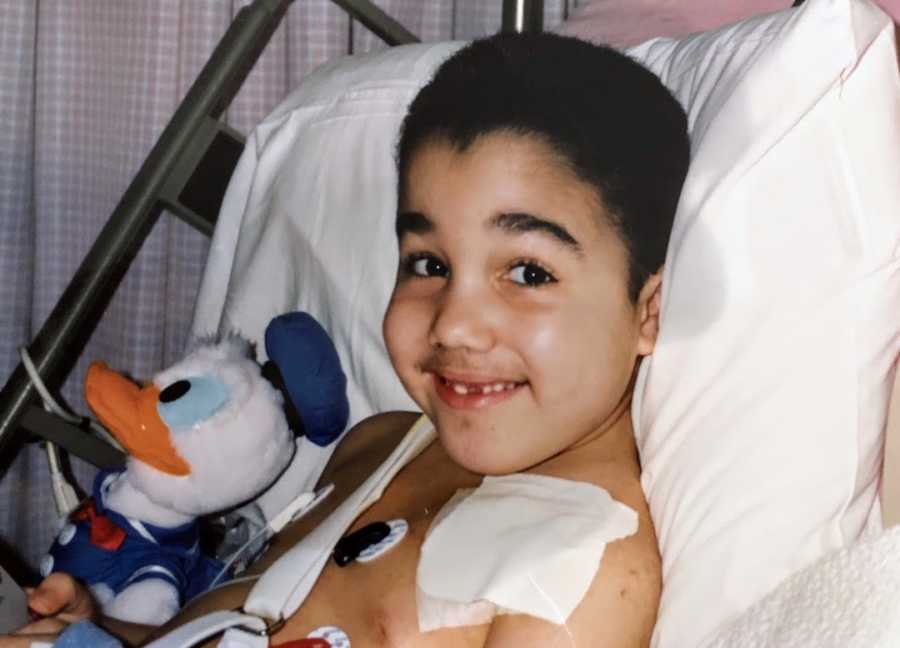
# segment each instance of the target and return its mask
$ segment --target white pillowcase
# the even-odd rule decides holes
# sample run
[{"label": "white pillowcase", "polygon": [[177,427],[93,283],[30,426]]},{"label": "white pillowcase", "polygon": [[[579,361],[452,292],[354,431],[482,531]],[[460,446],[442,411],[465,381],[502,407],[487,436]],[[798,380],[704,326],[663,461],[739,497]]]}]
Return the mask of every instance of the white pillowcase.
[{"label": "white pillowcase", "polygon": [[872,4],[847,0],[809,0],[800,10],[773,14],[679,41],[657,40],[632,52],[659,74],[688,108],[694,155],[673,231],[665,273],[660,337],[653,357],[643,365],[633,406],[644,480],[663,555],[664,589],[654,646],[696,646],[723,621],[730,619],[797,569],[857,538],[870,519],[877,523],[877,496],[885,415],[900,338],[900,93],[890,20]]},{"label": "white pillowcase", "polygon": [[394,224],[396,213],[396,177],[394,150],[397,133],[409,103],[440,62],[461,45],[452,43],[394,48],[372,56],[351,57],[316,70],[254,131],[229,185],[214,236],[195,311],[193,331],[196,335],[236,329],[251,339],[261,341],[264,328],[274,316],[287,311],[304,310],[315,316],[331,335],[348,378],[350,426],[372,414],[390,410],[417,410],[393,371],[382,339],[381,326],[396,274],[398,255]]},{"label": "white pillowcase", "polygon": [[[657,40],[631,51],[661,76],[688,109],[695,157],[676,222],[666,273],[661,338],[656,356],[642,368],[635,409],[648,496],[662,545],[665,579],[656,646],[689,648],[803,564],[855,538],[874,506],[890,365],[897,350],[900,303],[897,212],[900,205],[900,165],[898,139],[897,73],[890,58],[886,18],[870,5],[843,0],[809,0],[801,10],[754,19],[732,28],[679,41]],[[314,314],[332,334],[349,380],[352,424],[377,411],[415,408],[393,372],[382,341],[381,322],[396,271],[394,142],[408,102],[458,44],[410,46],[341,61],[315,72],[253,133],[226,195],[201,288],[193,328],[196,334],[236,328],[257,341],[273,315],[298,308]]]}]

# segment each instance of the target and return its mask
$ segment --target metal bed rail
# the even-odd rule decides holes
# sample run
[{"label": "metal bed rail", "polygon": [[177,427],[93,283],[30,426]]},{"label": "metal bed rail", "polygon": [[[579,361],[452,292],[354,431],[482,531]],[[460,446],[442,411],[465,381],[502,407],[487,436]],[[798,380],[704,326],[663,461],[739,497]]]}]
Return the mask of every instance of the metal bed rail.
[{"label": "metal bed rail", "polygon": [[[257,0],[240,10],[131,182],[44,324],[27,349],[39,375],[51,391],[57,390],[72,369],[79,350],[83,348],[114,293],[163,209],[167,209],[208,235],[212,233],[227,181],[243,148],[243,137],[219,120],[228,107],[294,0]],[[9,377],[0,393],[0,477],[5,473],[13,443],[22,431],[56,443],[73,454],[102,467],[117,467],[125,461],[121,452],[87,433],[87,426],[79,427],[44,412],[36,403],[37,392],[21,362]],[[414,35],[369,0],[331,0],[390,46],[418,42]],[[543,0],[503,0],[503,31],[540,31],[543,24]],[[205,186],[219,187],[212,194]]]}]

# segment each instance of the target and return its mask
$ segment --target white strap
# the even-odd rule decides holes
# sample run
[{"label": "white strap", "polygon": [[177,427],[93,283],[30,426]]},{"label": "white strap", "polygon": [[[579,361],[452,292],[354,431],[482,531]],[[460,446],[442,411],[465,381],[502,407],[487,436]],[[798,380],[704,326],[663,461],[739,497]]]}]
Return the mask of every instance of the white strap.
[{"label": "white strap", "polygon": [[[245,627],[262,634],[266,629],[266,623],[259,617],[233,611],[222,611],[209,614],[183,625],[165,636],[149,644],[144,648],[183,648],[196,645],[207,639],[231,628],[240,627]],[[254,639],[261,636],[262,641],[255,644],[246,642],[247,648],[263,648],[269,644],[266,636],[247,633],[240,634]]]},{"label": "white strap", "polygon": [[218,644],[216,648],[268,648],[269,644],[269,633],[260,634],[247,632],[239,628],[230,628],[225,632],[223,637]]},{"label": "white strap", "polygon": [[884,527],[888,528],[900,523],[900,366],[896,371],[894,384],[889,404],[885,433],[885,444],[881,491],[882,516]]},{"label": "white strap", "polygon": [[384,490],[399,470],[406,465],[436,437],[433,426],[427,418],[422,415],[385,462],[346,500],[321,524],[290,550],[280,557],[260,578],[249,594],[244,609],[248,612],[268,618],[287,618],[298,609],[312,588],[332,551],[334,546],[360,513],[380,498]]}]

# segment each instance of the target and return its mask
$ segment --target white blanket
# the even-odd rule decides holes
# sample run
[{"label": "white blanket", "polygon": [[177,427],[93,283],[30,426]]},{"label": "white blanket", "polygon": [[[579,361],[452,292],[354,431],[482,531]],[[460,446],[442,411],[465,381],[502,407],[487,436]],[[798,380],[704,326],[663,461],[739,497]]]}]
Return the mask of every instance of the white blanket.
[{"label": "white blanket", "polygon": [[721,630],[704,648],[895,648],[900,645],[900,525],[878,535],[828,555],[789,578],[735,621]]}]

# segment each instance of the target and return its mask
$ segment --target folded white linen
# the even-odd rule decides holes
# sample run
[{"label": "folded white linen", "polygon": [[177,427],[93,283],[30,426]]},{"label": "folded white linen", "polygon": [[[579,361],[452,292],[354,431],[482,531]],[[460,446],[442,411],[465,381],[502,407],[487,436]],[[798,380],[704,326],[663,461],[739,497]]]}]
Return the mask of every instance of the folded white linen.
[{"label": "folded white linen", "polygon": [[723,628],[704,648],[896,648],[900,643],[900,525],[828,555],[788,579],[734,621]]}]

